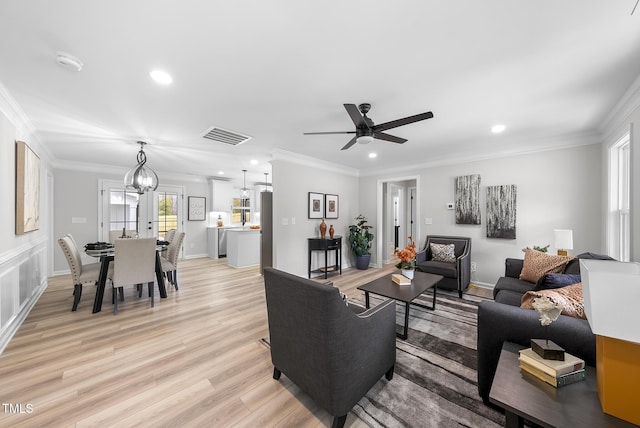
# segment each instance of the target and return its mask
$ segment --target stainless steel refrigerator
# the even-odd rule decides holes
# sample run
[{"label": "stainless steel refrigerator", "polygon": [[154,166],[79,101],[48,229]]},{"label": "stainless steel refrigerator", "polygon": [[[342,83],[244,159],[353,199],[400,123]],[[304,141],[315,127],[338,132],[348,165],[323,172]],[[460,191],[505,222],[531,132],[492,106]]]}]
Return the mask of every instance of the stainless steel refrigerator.
[{"label": "stainless steel refrigerator", "polygon": [[260,217],[261,236],[260,271],[262,275],[264,267],[273,267],[273,193],[264,191],[260,193],[261,200]]}]

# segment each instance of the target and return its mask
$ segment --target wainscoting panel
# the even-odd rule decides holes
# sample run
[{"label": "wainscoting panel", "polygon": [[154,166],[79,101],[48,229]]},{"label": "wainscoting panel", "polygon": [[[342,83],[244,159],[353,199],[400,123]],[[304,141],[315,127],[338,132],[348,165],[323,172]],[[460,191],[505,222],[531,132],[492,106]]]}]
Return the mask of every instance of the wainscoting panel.
[{"label": "wainscoting panel", "polygon": [[0,256],[0,353],[2,352],[42,293],[47,285],[46,269],[47,245],[46,238],[39,242],[17,248]]}]

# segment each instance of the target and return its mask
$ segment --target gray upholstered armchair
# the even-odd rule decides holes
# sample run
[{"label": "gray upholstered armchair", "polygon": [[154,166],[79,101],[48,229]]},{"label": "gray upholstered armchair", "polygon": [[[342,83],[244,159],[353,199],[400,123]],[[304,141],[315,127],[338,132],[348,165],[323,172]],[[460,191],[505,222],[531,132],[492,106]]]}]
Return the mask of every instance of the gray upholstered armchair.
[{"label": "gray upholstered armchair", "polygon": [[[463,291],[469,286],[471,271],[471,261],[470,257],[471,245],[471,238],[467,237],[432,235],[428,235],[426,240],[425,247],[416,256],[416,268],[421,271],[429,273],[441,275],[444,277],[436,286],[440,289],[457,290],[461,298]],[[431,247],[431,243],[438,244],[454,244],[454,260],[449,262],[434,259]]]},{"label": "gray upholstered armchair", "polygon": [[350,410],[384,374],[389,381],[392,377],[396,358],[395,303],[391,299],[368,310],[351,303],[347,306],[342,299],[338,289],[327,283],[323,284],[271,268],[265,268],[264,273],[272,362],[274,366],[273,378],[278,380],[282,372],[323,408],[334,417],[333,427],[342,427]]}]

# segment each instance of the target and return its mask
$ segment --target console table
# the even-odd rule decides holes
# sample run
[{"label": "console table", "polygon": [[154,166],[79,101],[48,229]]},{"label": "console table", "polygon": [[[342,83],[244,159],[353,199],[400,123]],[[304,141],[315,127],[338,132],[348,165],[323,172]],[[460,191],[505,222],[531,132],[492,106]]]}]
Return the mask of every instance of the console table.
[{"label": "console table", "polygon": [[634,425],[612,416],[605,414],[602,410],[597,393],[596,376],[595,368],[586,366],[586,380],[558,388],[551,386],[529,374],[521,372],[518,361],[518,350],[523,347],[510,343],[505,343],[502,349],[489,397],[491,402],[505,409],[505,427],[523,427],[524,418],[543,427],[630,427]]},{"label": "console table", "polygon": [[[329,272],[339,272],[341,275],[341,261],[342,237],[335,234],[333,238],[308,238],[308,277],[311,278],[311,273],[323,273],[326,280]],[[324,267],[312,270],[312,255],[313,251],[324,251]],[[328,266],[328,255],[329,251],[335,251],[335,264],[331,266]]]}]

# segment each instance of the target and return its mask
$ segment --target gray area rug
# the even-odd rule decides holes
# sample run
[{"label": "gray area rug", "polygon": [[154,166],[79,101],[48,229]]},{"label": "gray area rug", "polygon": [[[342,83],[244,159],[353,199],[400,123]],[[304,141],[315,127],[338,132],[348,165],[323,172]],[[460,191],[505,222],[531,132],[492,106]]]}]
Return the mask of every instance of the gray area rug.
[{"label": "gray area rug", "polygon": [[[354,407],[352,412],[370,427],[470,427],[479,428],[504,426],[505,418],[499,411],[484,405],[477,392],[476,351],[477,307],[482,297],[466,294],[460,299],[457,294],[439,290],[437,294],[436,311],[413,306],[410,310],[408,340],[396,339],[396,363],[393,380],[388,381],[383,377]],[[404,322],[404,304],[396,304],[397,331]],[[429,291],[415,301],[431,306],[433,294]],[[370,300],[372,307],[384,301],[371,293]],[[364,295],[349,300],[364,306]],[[270,342],[266,338],[261,340],[268,348]]]},{"label": "gray area rug", "polygon": [[[504,427],[504,414],[484,405],[477,392],[476,351],[477,305],[483,298],[465,294],[461,300],[456,294],[438,290],[435,311],[412,306],[410,312],[408,340],[397,339],[397,357],[394,378],[389,382],[382,378],[352,410],[359,418],[372,427]],[[404,304],[397,304],[397,329],[404,323]],[[430,291],[416,301],[430,307],[433,296]],[[371,306],[381,301],[371,294]],[[363,299],[351,299],[362,304]]]}]

